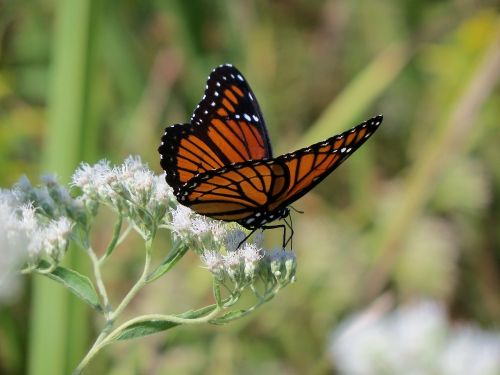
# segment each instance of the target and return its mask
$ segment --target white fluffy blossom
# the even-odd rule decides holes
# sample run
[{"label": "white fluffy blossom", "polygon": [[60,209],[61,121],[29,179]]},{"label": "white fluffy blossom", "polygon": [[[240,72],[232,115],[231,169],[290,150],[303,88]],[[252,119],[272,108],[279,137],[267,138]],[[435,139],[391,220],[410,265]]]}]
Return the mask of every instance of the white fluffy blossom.
[{"label": "white fluffy blossom", "polygon": [[0,191],[0,225],[2,229],[0,233],[0,297],[10,295],[15,289],[15,281],[22,265],[28,263],[34,266],[43,258],[49,258],[57,262],[61,260],[67,247],[68,241],[73,223],[68,217],[61,217],[51,220],[37,214],[37,209],[31,204],[19,204],[23,200],[18,189],[15,193],[11,191]]},{"label": "white fluffy blossom", "polygon": [[387,308],[375,307],[361,314],[354,315],[338,327],[332,336],[331,355],[340,374],[374,375],[379,374],[431,374],[454,375],[470,374],[485,375],[500,373],[500,333],[488,333],[471,326],[454,327],[447,319],[444,308],[438,303],[427,301],[404,306],[393,312],[387,313]]},{"label": "white fluffy blossom", "polygon": [[249,278],[253,278],[256,270],[258,266],[259,262],[263,257],[263,253],[261,249],[259,249],[255,244],[251,244],[245,243],[238,252],[239,256],[243,262],[245,275]]},{"label": "white fluffy blossom", "polygon": [[15,295],[19,285],[17,276],[20,266],[27,256],[27,248],[30,241],[30,237],[24,226],[14,212],[15,206],[15,198],[11,192],[0,190],[0,225],[2,229],[0,232],[0,300],[9,298]]},{"label": "white fluffy blossom", "polygon": [[192,219],[193,211],[186,207],[182,205],[178,205],[172,212],[172,219],[171,223],[172,229],[178,236],[181,236],[192,229]]},{"label": "white fluffy blossom", "polygon": [[222,273],[224,269],[224,261],[221,255],[218,253],[214,251],[206,251],[201,255],[201,259],[209,271],[216,275],[218,275]]}]

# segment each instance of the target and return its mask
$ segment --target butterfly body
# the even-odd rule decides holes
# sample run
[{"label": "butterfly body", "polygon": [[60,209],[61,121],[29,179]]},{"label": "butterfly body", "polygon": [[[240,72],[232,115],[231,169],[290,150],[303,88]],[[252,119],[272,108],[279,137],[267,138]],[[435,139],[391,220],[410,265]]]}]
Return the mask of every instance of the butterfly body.
[{"label": "butterfly body", "polygon": [[235,221],[247,229],[256,230],[275,220],[286,218],[289,214],[288,205],[300,198],[325,178],[369,138],[382,122],[382,116],[377,116],[343,133],[294,152],[276,157],[272,156],[271,145],[260,109],[253,93],[240,72],[231,65],[221,65],[214,70],[209,77],[204,97],[195,110],[190,123],[173,125],[165,130],[159,150],[161,157],[161,165],[166,173],[166,179],[180,203],[201,214],[224,221]]}]

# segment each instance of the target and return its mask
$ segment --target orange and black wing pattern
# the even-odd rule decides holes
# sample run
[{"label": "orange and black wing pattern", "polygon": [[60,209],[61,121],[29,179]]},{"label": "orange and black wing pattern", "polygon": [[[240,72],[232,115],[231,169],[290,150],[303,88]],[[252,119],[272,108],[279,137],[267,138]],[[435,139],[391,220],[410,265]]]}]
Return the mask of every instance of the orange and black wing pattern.
[{"label": "orange and black wing pattern", "polygon": [[380,115],[368,120],[356,126],[349,130],[320,142],[294,152],[280,156],[276,160],[285,164],[289,182],[286,192],[269,205],[269,210],[272,211],[285,207],[297,200],[317,185],[358,149],[378,128],[382,121],[384,116]]},{"label": "orange and black wing pattern", "polygon": [[377,116],[347,131],[306,148],[275,158],[243,162],[200,174],[188,182],[179,196],[179,201],[200,214],[227,221],[235,221],[249,229],[258,228],[271,221],[288,215],[287,206],[298,199],[309,191],[334,170],[363,144],[377,129],[382,121],[382,116]]},{"label": "orange and black wing pattern", "polygon": [[174,125],[166,129],[158,149],[161,156],[161,166],[166,172],[166,181],[173,187],[176,194],[180,192],[181,186],[199,174],[222,168],[232,163],[238,163],[250,160],[258,160],[272,157],[271,147],[263,117],[256,99],[251,89],[242,74],[232,65],[227,64],[220,66],[213,70],[208,79],[204,96],[194,111],[190,123]]},{"label": "orange and black wing pattern", "polygon": [[268,159],[234,164],[224,168],[198,175],[183,188],[183,192],[179,197],[179,202],[189,207],[198,213],[217,219],[227,221],[236,221],[249,228],[253,222],[256,227],[260,227],[262,219],[268,216],[267,208],[270,203],[285,192],[289,185],[288,176],[285,165],[272,159]]}]

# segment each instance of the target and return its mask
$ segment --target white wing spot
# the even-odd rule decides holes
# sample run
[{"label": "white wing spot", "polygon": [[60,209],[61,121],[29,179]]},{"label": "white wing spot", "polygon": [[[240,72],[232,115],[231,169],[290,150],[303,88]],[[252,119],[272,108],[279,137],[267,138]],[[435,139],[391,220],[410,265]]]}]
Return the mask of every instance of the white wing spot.
[{"label": "white wing spot", "polygon": [[253,120],[256,122],[260,121],[259,120],[258,116],[254,115],[252,115]]},{"label": "white wing spot", "polygon": [[240,115],[239,114],[235,114],[235,118],[238,119],[240,118]]},{"label": "white wing spot", "polygon": [[246,113],[243,115],[244,117],[247,121],[251,121],[251,117],[247,114]]},{"label": "white wing spot", "polygon": [[250,100],[254,101],[253,95],[249,92],[248,91],[248,95],[250,99]]},{"label": "white wing spot", "polygon": [[217,81],[216,84],[217,87],[220,87],[221,86],[220,82]]},{"label": "white wing spot", "polygon": [[205,109],[204,114],[208,114],[208,111],[206,110]]},{"label": "white wing spot", "polygon": [[213,107],[215,107],[216,104],[213,100],[210,105]]},{"label": "white wing spot", "polygon": [[220,94],[216,91],[215,90],[214,94],[217,98],[219,95]]},{"label": "white wing spot", "polygon": [[237,77],[240,81],[244,81],[243,77],[239,74],[238,73]]},{"label": "white wing spot", "polygon": [[343,153],[346,151],[346,148],[344,147],[340,150],[342,154]]}]

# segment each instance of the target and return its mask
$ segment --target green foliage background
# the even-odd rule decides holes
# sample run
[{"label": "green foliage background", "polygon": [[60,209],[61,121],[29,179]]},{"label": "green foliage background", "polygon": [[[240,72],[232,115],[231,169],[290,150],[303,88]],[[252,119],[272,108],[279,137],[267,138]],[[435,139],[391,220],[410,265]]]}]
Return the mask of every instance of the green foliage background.
[{"label": "green foliage background", "polygon": [[[398,1],[293,0],[289,1],[96,1],[8,1],[0,2],[0,186],[8,187],[25,173],[34,181],[44,172],[57,172],[65,181],[81,159],[91,163],[103,158],[119,163],[129,154],[138,154],[160,174],[157,148],[164,126],[187,120],[203,91],[206,78],[213,67],[229,61],[245,74],[261,103],[276,155],[320,140],[381,112],[386,117],[380,130],[362,149],[321,185],[293,206],[306,213],[294,216],[294,245],[299,261],[298,282],[282,291],[278,298],[248,318],[226,326],[183,327],[140,341],[125,342],[108,348],[92,365],[88,373],[127,374],[327,374],[333,370],[326,356],[328,334],[345,315],[364,307],[383,292],[393,294],[399,303],[422,296],[439,299],[448,306],[451,318],[474,320],[489,330],[500,326],[500,84],[500,14],[497,2],[484,0]],[[0,374],[68,374],[88,346],[96,324],[87,307],[73,301],[52,282],[40,287],[38,278],[13,305],[0,307]],[[193,255],[184,259],[176,271],[153,285],[135,301],[132,313],[177,312],[205,305],[212,291],[208,276]],[[106,277],[117,299],[122,295],[139,271],[141,256],[132,242],[115,255]],[[105,242],[113,224],[104,217],[95,244]],[[67,261],[80,268],[89,266],[73,255]],[[269,246],[279,242],[279,235],[268,234]],[[158,253],[168,251],[166,243],[156,243]]]}]

